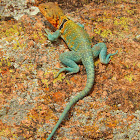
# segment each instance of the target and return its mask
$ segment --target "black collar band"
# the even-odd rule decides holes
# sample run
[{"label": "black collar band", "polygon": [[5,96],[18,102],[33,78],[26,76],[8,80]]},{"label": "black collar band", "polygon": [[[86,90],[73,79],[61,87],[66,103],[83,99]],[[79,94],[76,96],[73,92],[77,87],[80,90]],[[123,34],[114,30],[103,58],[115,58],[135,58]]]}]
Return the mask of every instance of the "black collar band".
[{"label": "black collar band", "polygon": [[68,21],[67,19],[64,19],[62,23],[59,28],[60,31],[63,27],[64,23]]}]

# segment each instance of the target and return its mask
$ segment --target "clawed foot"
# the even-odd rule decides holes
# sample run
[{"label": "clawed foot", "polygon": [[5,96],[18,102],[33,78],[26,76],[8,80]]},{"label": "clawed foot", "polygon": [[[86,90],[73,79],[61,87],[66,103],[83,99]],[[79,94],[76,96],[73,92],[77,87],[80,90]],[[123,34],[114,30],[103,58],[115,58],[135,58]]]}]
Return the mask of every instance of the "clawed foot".
[{"label": "clawed foot", "polygon": [[118,49],[115,53],[109,55],[112,56],[118,53]]},{"label": "clawed foot", "polygon": [[114,52],[116,53],[111,54],[111,53],[107,55],[106,59],[102,61],[102,63],[107,64],[108,64],[111,59],[110,56],[112,56],[118,53],[118,51]]},{"label": "clawed foot", "polygon": [[55,77],[53,78],[57,78],[61,72],[66,71],[66,68],[64,67],[62,68],[54,68],[58,70],[59,70],[59,71]]},{"label": "clawed foot", "polygon": [[51,33],[48,29],[44,29],[46,33],[46,35],[47,35]]},{"label": "clawed foot", "polygon": [[54,38],[51,33],[48,29],[45,29],[46,34],[44,34],[50,41],[54,41]]},{"label": "clawed foot", "polygon": [[78,66],[75,68],[66,67],[60,68],[54,68],[56,69],[60,70],[59,71],[55,77],[53,78],[57,78],[61,72],[66,71],[67,71],[69,72],[65,74],[67,75],[71,75],[69,74],[77,73],[79,71],[79,67]]},{"label": "clawed foot", "polygon": [[48,35],[50,34],[50,31],[47,29],[45,29],[46,34],[44,34],[48,39]]}]

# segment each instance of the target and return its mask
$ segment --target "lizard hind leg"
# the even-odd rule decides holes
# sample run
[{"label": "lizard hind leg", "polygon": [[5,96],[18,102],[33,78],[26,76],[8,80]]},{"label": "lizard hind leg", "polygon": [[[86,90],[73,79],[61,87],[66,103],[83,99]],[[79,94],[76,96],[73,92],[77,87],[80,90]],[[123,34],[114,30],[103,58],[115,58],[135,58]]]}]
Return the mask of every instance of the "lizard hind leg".
[{"label": "lizard hind leg", "polygon": [[61,62],[67,66],[69,67],[57,68],[55,69],[59,69],[59,71],[55,77],[54,78],[58,77],[60,73],[64,71],[68,71],[67,75],[68,74],[77,73],[79,70],[79,66],[75,63],[80,62],[81,58],[79,53],[74,51],[68,51],[70,52],[65,52],[61,54],[59,58]]},{"label": "lizard hind leg", "polygon": [[111,58],[109,57],[114,55],[117,54],[118,51],[114,52],[116,53],[110,54],[112,53],[108,54],[107,53],[107,48],[105,44],[106,43],[99,43],[95,45],[92,47],[93,56],[96,57],[99,55],[99,56],[101,63],[106,64],[108,64]]}]

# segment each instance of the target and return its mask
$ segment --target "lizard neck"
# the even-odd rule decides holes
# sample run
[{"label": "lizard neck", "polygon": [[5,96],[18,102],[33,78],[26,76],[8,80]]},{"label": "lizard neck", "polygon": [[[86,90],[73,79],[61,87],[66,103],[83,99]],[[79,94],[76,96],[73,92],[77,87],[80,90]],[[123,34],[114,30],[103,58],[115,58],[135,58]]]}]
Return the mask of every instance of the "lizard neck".
[{"label": "lizard neck", "polygon": [[60,22],[58,23],[60,23],[58,27],[59,30],[61,30],[66,22],[69,20],[71,20],[65,16],[64,16],[60,18]]},{"label": "lizard neck", "polygon": [[69,20],[69,18],[65,16],[60,16],[59,19],[59,23],[57,27],[57,29],[60,29],[60,31],[62,27],[63,28],[64,23]]}]

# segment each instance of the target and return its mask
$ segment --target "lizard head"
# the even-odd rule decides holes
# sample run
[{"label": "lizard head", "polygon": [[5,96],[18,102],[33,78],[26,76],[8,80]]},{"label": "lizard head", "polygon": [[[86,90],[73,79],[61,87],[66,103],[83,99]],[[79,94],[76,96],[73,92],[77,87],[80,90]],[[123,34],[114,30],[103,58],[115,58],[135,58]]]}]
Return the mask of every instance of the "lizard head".
[{"label": "lizard head", "polygon": [[47,2],[49,3],[43,3],[39,5],[39,9],[40,11],[46,18],[54,27],[58,28],[58,25],[61,23],[59,23],[61,18],[65,15],[64,14],[60,7],[59,8],[58,4],[51,2]]}]

